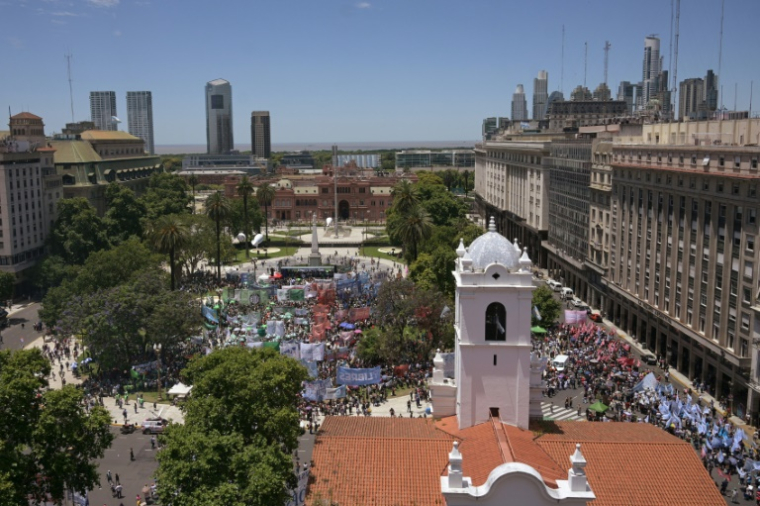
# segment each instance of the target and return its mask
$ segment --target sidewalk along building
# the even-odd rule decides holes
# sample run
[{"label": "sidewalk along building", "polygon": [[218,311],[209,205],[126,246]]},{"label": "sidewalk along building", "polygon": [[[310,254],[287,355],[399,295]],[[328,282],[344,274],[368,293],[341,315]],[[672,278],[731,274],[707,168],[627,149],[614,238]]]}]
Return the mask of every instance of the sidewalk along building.
[{"label": "sidewalk along building", "polygon": [[[392,190],[395,184],[403,179],[416,180],[414,175],[384,177],[366,176],[364,172],[352,165],[338,170],[337,185],[332,175],[333,169],[328,165],[323,170],[323,175],[292,175],[276,179],[260,179],[252,180],[254,186],[254,196],[260,183],[269,183],[275,190],[275,195],[270,205],[266,208],[262,205],[261,210],[270,220],[309,223],[312,215],[316,214],[318,220],[322,221],[335,216],[335,192],[337,187],[338,220],[361,225],[365,220],[374,223],[384,221],[386,214],[392,203]],[[237,197],[236,187],[240,179],[236,177],[228,177],[225,182],[225,195],[231,198]]]},{"label": "sidewalk along building", "polygon": [[126,186],[139,195],[146,189],[150,176],[163,170],[159,156],[145,154],[143,140],[123,131],[111,131],[89,130],[77,135],[58,135],[49,143],[55,150],[55,168],[62,181],[64,198],[84,197],[95,207],[100,216],[106,212],[105,193],[106,187],[113,182]]},{"label": "sidewalk along building", "polygon": [[466,247],[457,247],[454,276],[456,280],[454,378],[445,378],[446,361],[440,352],[436,354],[431,388],[434,418],[326,417],[315,441],[306,504],[372,504],[376,506],[555,505],[687,504],[692,505],[719,505],[724,501],[691,445],[647,423],[615,423],[555,422],[541,420],[542,370],[547,361],[533,354],[530,333],[532,263],[526,252],[497,232],[492,219],[488,231]]},{"label": "sidewalk along building", "polygon": [[758,253],[758,201],[760,119],[644,125],[642,137],[622,138],[612,146],[611,233],[609,269],[607,275],[608,298],[604,309],[617,325],[656,353],[667,359],[668,363],[690,379],[703,383],[716,398],[725,398],[732,411],[742,416],[749,412],[756,420],[760,404],[760,373],[758,367],[758,345],[760,341]]}]

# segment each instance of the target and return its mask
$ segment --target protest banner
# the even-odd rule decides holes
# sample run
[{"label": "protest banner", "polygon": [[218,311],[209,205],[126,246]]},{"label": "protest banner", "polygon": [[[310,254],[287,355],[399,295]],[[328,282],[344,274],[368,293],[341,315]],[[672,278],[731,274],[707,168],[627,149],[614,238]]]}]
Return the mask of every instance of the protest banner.
[{"label": "protest banner", "polygon": [[358,386],[381,383],[382,379],[381,367],[369,368],[352,368],[341,366],[339,366],[337,370],[337,376],[336,383],[341,385]]}]

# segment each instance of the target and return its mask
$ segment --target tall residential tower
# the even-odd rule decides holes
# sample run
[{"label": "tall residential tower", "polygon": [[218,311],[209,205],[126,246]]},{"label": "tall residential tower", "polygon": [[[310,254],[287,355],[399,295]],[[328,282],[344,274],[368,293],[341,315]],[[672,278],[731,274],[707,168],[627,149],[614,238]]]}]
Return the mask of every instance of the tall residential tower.
[{"label": "tall residential tower", "polygon": [[117,116],[116,105],[116,96],[114,91],[94,91],[90,93],[90,99],[91,119],[97,130],[117,130],[117,123],[113,118]]},{"label": "tall residential tower", "polygon": [[534,85],[532,103],[533,106],[532,115],[533,120],[543,120],[545,117],[547,112],[548,94],[548,73],[542,69],[534,80]]},{"label": "tall residential tower", "polygon": [[269,111],[253,111],[251,114],[251,145],[252,153],[255,158],[269,158],[271,153],[270,117]]},{"label": "tall residential tower", "polygon": [[528,119],[527,103],[524,91],[524,88],[522,84],[518,84],[512,99],[511,107],[512,121],[527,121]]},{"label": "tall residential tower", "polygon": [[207,154],[229,154],[234,148],[232,118],[232,95],[230,83],[223,79],[216,79],[207,83],[205,90],[206,96],[207,138]]},{"label": "tall residential tower", "polygon": [[141,139],[145,142],[145,151],[149,154],[155,154],[152,105],[152,93],[149,91],[135,91],[133,92],[127,92],[127,103],[128,129],[129,133]]}]

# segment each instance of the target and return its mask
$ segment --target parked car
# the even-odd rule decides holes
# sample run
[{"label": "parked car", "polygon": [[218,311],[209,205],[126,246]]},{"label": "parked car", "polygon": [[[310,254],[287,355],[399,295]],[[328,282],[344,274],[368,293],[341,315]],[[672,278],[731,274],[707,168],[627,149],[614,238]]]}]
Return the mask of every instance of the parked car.
[{"label": "parked car", "polygon": [[649,352],[644,352],[641,357],[642,361],[648,365],[654,365],[657,363],[657,359],[655,355],[653,353]]},{"label": "parked car", "polygon": [[589,314],[589,318],[593,321],[599,323],[603,322],[603,317],[600,311],[598,310],[591,310]]},{"label": "parked car", "polygon": [[565,299],[570,299],[574,298],[574,293],[572,289],[573,288],[565,287],[561,287],[560,292],[561,296]]},{"label": "parked car", "polygon": [[153,419],[148,419],[142,422],[142,430],[143,434],[162,434],[165,428],[168,423],[167,420],[160,418],[155,418]]},{"label": "parked car", "polygon": [[558,282],[553,280],[548,280],[547,284],[553,291],[558,292],[560,291],[562,287],[561,283]]}]

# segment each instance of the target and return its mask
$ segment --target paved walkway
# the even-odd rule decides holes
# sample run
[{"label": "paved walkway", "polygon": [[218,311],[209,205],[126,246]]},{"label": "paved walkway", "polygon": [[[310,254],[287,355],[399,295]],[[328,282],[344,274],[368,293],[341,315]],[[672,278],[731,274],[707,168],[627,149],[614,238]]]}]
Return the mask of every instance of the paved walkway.
[{"label": "paved walkway", "polygon": [[[390,417],[390,410],[393,409],[396,417],[400,414],[404,417],[409,417],[409,411],[406,403],[412,399],[409,395],[403,395],[389,398],[378,407],[372,406],[371,411],[371,416]],[[413,400],[411,406],[413,418],[424,417],[427,408],[433,405],[428,401],[421,401],[419,409]],[[317,423],[322,424],[325,417],[320,414],[317,418]],[[352,414],[347,416],[365,416],[357,413],[354,409]],[[305,427],[309,424],[305,421],[302,421],[300,426]]]},{"label": "paved walkway", "polygon": [[581,415],[579,417],[577,409],[567,409],[558,405],[555,405],[550,402],[542,402],[541,405],[543,416],[545,420],[564,421],[587,421],[585,416]]}]

